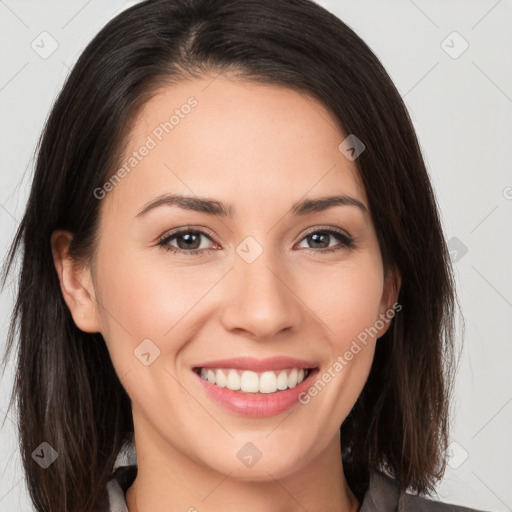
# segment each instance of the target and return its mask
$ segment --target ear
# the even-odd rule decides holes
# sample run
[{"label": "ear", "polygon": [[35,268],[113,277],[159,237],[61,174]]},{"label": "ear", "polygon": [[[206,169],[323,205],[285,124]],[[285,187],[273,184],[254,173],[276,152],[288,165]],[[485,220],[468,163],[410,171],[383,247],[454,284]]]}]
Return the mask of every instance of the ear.
[{"label": "ear", "polygon": [[384,280],[383,292],[379,309],[379,317],[376,321],[376,327],[378,327],[378,333],[376,338],[379,338],[385,334],[389,328],[395,315],[403,308],[398,302],[398,297],[402,281],[400,273],[397,268],[394,266],[388,268],[385,273]]},{"label": "ear", "polygon": [[63,297],[71,313],[76,326],[82,331],[91,333],[100,332],[100,327],[97,303],[90,268],[84,265],[71,257],[69,253],[69,246],[74,236],[69,232],[60,230],[52,233],[51,238],[51,244],[54,263],[58,276]]}]

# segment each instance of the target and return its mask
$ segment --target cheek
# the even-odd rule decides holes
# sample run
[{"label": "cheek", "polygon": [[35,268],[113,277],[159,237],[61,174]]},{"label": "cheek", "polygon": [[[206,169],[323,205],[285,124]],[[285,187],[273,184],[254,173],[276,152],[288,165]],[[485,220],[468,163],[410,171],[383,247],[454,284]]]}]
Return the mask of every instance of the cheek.
[{"label": "cheek", "polygon": [[373,264],[370,258],[364,257],[359,260],[355,260],[336,266],[327,266],[323,268],[316,268],[313,277],[301,280],[303,288],[302,295],[305,303],[315,314],[323,324],[328,337],[333,342],[342,346],[367,328],[373,325],[378,318],[383,289],[383,274],[378,264]]},{"label": "cheek", "polygon": [[[310,401],[316,414],[329,417],[334,429],[346,418],[361,392],[369,374],[373,360],[377,338],[372,335],[372,329],[379,318],[379,310],[383,289],[383,274],[378,264],[373,264],[372,259],[363,259],[341,266],[335,270],[331,268],[315,274],[315,292],[311,294],[308,304],[318,317],[321,323],[326,357],[323,373],[318,374],[318,382],[310,388],[308,395],[304,397],[305,403]],[[314,397],[321,394],[322,398],[318,400]]]},{"label": "cheek", "polygon": [[101,261],[98,267],[98,279],[102,301],[106,308],[110,308],[112,315],[107,315],[106,322],[111,325],[115,312],[115,319],[134,336],[154,336],[160,338],[173,327],[174,323],[188,311],[197,300],[197,296],[206,285],[198,272],[186,267],[174,268],[166,262],[165,250],[156,248],[148,250],[144,253],[128,249],[117,253],[112,257],[107,246],[100,255]]},{"label": "cheek", "polygon": [[176,306],[175,302],[176,286],[172,281],[172,276],[166,276],[162,270],[143,262],[133,251],[113,251],[109,244],[105,244],[98,253],[97,266],[97,289],[103,335],[114,360],[126,366],[133,363],[133,351],[144,339],[161,340],[163,336],[173,325],[173,312]]},{"label": "cheek", "polygon": [[[115,257],[105,256],[98,265],[97,281],[102,284],[99,292],[102,306],[100,310],[103,335],[113,364],[121,383],[132,400],[137,404],[145,403],[150,396],[149,405],[152,409],[161,410],[169,404],[164,388],[172,389],[174,393],[178,391],[171,376],[164,371],[169,367],[169,356],[173,357],[179,351],[183,336],[180,332],[185,322],[179,321],[185,317],[197,299],[194,289],[197,285],[189,282],[158,262],[149,263],[135,252],[117,253]],[[162,379],[167,383],[163,388]]]},{"label": "cheek", "polygon": [[[172,355],[179,351],[193,314],[198,315],[201,310],[201,298],[214,287],[220,276],[205,267],[200,271],[199,267],[171,264],[167,261],[166,252],[162,249],[160,254],[149,254],[127,249],[115,252],[106,243],[99,253],[97,268],[98,295],[102,305],[100,309],[102,332],[115,365],[121,371],[126,371],[134,365],[138,370],[139,362],[135,358],[134,352],[144,340],[151,340],[163,356]],[[156,361],[161,364],[164,358]],[[172,252],[167,257],[172,258]]]}]

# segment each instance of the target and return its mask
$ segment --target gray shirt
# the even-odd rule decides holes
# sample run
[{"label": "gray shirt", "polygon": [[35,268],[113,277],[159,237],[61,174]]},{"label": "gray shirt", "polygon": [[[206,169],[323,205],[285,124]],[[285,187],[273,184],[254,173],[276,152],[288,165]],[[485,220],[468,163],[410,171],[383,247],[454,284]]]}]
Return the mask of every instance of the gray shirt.
[{"label": "gray shirt", "polygon": [[[453,505],[410,494],[404,492],[399,493],[397,482],[382,472],[375,472],[371,475],[369,487],[365,494],[358,512],[405,512],[420,511],[439,512],[484,512],[480,510]],[[126,502],[125,493],[132,484],[137,474],[137,465],[132,464],[119,467],[115,469],[107,486],[108,506],[104,512],[129,512]]]}]

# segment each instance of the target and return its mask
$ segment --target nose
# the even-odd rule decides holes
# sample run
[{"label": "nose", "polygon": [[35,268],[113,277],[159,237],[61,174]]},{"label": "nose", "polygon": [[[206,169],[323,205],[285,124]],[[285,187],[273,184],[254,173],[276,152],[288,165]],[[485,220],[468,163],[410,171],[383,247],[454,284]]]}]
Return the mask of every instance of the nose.
[{"label": "nose", "polygon": [[232,332],[244,333],[252,338],[263,339],[276,338],[280,333],[294,331],[300,329],[301,315],[301,301],[294,291],[292,272],[287,271],[284,264],[278,264],[275,258],[271,256],[270,251],[264,251],[255,261],[248,263],[242,258],[236,257],[235,262],[227,283],[221,320],[225,329]]}]

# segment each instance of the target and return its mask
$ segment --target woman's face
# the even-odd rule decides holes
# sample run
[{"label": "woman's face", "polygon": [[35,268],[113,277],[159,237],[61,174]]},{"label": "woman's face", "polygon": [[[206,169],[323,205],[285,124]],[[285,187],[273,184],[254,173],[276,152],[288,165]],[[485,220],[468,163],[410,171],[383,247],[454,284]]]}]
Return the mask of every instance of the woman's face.
[{"label": "woman's face", "polygon": [[[331,114],[316,100],[288,89],[227,79],[222,75],[215,79],[189,81],[167,88],[144,105],[130,134],[125,170],[101,201],[101,225],[92,270],[91,291],[101,307],[73,317],[82,329],[102,332],[118,376],[132,401],[138,454],[155,461],[179,457],[246,481],[284,477],[325,456],[339,441],[338,429],[359,396],[370,370],[376,341],[391,324],[383,318],[397,298],[390,279],[385,279],[382,260],[364,189],[359,180],[355,164],[338,147],[348,134],[343,134]],[[296,380],[309,368],[316,369],[296,388]],[[331,203],[311,202],[335,196],[346,198]],[[171,196],[185,196],[191,200],[172,203]],[[202,379],[200,368],[211,368],[205,374],[212,382]]]}]

